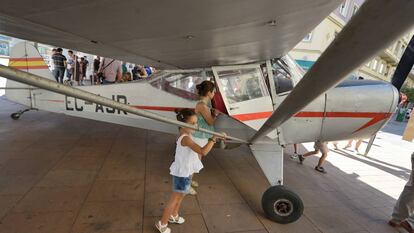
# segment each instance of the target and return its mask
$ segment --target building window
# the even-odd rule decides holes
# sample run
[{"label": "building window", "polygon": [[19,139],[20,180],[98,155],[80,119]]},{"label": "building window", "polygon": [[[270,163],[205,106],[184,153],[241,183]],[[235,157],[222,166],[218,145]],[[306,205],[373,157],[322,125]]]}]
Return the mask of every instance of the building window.
[{"label": "building window", "polygon": [[399,52],[398,56],[401,57],[405,50],[406,46],[402,44]]},{"label": "building window", "polygon": [[348,0],[344,1],[339,7],[339,12],[341,15],[346,16],[347,10],[347,6]]},{"label": "building window", "polygon": [[352,10],[352,16],[355,15],[359,8],[359,6],[355,4],[354,3]]},{"label": "building window", "polygon": [[375,59],[373,61],[372,69],[376,71],[378,66],[378,61],[379,60]]},{"label": "building window", "polygon": [[312,38],[312,32],[309,33],[304,37],[302,41],[305,42],[310,42]]},{"label": "building window", "polygon": [[384,63],[381,63],[379,67],[379,73],[382,74],[384,73],[384,67],[385,67]]},{"label": "building window", "polygon": [[399,52],[400,54],[399,48],[400,50],[401,45],[400,41],[398,41],[395,47],[394,51],[394,55],[397,56],[398,56]]}]

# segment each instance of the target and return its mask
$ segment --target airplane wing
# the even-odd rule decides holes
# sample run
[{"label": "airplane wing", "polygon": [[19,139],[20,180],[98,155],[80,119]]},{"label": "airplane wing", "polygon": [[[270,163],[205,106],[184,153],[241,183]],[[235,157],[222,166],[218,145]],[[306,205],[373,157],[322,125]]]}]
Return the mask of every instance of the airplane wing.
[{"label": "airplane wing", "polygon": [[66,1],[44,0],[40,2],[28,0],[2,0],[0,12],[0,33],[19,38],[62,47],[130,62],[168,68],[194,68],[230,64],[239,64],[260,61],[282,56],[292,49],[297,43],[344,0],[257,0],[206,0],[202,1],[186,0],[171,1],[147,0],[104,1],[100,0],[80,1]]},{"label": "airplane wing", "polygon": [[376,53],[390,44],[402,34],[414,26],[414,17],[411,16],[414,9],[414,1],[408,0],[397,0],[393,1],[383,0],[367,0],[361,7],[356,15],[355,15],[307,73],[285,100],[281,104],[251,140],[253,142],[266,135],[278,127],[308,104],[341,81],[344,77],[376,54]]}]

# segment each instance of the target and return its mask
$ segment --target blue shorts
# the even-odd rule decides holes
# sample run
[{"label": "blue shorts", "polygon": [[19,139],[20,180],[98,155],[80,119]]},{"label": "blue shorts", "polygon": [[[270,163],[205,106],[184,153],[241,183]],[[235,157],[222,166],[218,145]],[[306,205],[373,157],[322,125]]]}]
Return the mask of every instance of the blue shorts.
[{"label": "blue shorts", "polygon": [[191,186],[192,180],[192,176],[186,177],[182,177],[172,176],[173,193],[174,192],[176,192],[186,194],[188,193]]}]

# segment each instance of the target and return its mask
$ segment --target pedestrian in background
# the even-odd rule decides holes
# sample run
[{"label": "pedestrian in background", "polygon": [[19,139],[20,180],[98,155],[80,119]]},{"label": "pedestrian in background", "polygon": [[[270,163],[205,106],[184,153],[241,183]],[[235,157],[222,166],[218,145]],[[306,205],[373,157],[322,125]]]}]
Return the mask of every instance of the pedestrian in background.
[{"label": "pedestrian in background", "polygon": [[67,61],[66,57],[62,54],[63,50],[62,48],[57,48],[55,53],[52,55],[52,59],[54,68],[53,70],[53,74],[57,82],[62,83],[63,83],[63,81],[65,70],[67,66],[66,60]]},{"label": "pedestrian in background", "polygon": [[322,173],[326,173],[326,172],[323,166],[322,166],[328,154],[329,148],[328,150],[327,144],[326,142],[316,141],[314,144],[314,151],[311,151],[304,154],[303,155],[299,154],[298,156],[300,163],[301,164],[302,164],[306,157],[313,155],[318,154],[319,150],[322,154],[322,155],[316,167],[315,166],[315,170]]},{"label": "pedestrian in background", "polygon": [[392,214],[392,218],[389,222],[389,225],[396,227],[401,227],[410,233],[414,233],[414,176],[413,172],[414,168],[414,153],[412,153],[411,158],[411,162],[412,168],[409,180],[405,186],[397,201]]}]

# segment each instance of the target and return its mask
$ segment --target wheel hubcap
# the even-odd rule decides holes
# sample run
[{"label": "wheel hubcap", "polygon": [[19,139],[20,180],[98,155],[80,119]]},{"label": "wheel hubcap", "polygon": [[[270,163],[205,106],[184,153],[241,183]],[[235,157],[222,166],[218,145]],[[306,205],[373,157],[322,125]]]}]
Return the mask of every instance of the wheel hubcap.
[{"label": "wheel hubcap", "polygon": [[279,215],[282,216],[286,216],[290,215],[293,211],[293,206],[292,202],[286,199],[280,199],[276,201],[275,200],[274,207],[274,212]]}]

